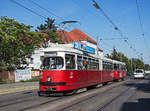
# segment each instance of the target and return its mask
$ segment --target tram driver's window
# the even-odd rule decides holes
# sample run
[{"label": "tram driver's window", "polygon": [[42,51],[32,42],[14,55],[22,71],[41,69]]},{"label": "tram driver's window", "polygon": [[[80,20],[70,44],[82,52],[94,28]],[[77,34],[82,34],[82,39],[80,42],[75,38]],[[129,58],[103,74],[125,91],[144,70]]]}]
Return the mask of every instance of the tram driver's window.
[{"label": "tram driver's window", "polygon": [[75,55],[67,54],[65,56],[66,69],[75,69]]}]

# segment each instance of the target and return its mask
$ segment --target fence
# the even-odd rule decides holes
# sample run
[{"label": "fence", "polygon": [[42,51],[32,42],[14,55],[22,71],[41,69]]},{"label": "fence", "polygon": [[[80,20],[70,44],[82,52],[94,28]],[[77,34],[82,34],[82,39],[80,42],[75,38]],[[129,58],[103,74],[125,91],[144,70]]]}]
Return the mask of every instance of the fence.
[{"label": "fence", "polygon": [[30,80],[28,79],[39,77],[39,70],[35,70],[25,69],[24,70],[20,70],[10,71],[6,71],[4,70],[0,71],[0,78],[2,78],[2,81],[9,82],[18,82],[22,80]]}]

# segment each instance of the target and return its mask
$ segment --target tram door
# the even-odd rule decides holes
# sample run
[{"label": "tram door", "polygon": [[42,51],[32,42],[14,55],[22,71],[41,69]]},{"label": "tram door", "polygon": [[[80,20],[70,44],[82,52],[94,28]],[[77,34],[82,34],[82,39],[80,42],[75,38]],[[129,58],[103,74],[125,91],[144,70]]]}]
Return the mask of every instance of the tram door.
[{"label": "tram door", "polygon": [[65,54],[65,61],[66,69],[65,73],[67,84],[72,84],[76,83],[76,79],[77,73],[75,70],[76,69],[75,60],[75,55],[71,54]]},{"label": "tram door", "polygon": [[85,86],[83,85],[87,84],[88,79],[88,75],[87,66],[88,68],[87,63],[87,58],[86,57],[78,56],[77,57],[77,81],[81,86]]}]

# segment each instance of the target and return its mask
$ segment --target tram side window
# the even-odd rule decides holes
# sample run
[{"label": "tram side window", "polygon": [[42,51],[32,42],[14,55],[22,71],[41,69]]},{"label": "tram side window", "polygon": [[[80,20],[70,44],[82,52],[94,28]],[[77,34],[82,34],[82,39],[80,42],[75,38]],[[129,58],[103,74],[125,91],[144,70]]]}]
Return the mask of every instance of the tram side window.
[{"label": "tram side window", "polygon": [[109,62],[103,61],[103,70],[112,70],[113,68],[113,64]]},{"label": "tram side window", "polygon": [[67,54],[65,56],[66,69],[75,69],[75,55]]},{"label": "tram side window", "polygon": [[92,70],[92,65],[91,58],[88,58],[88,70]]},{"label": "tram side window", "polygon": [[119,64],[114,64],[114,70],[119,70]]},{"label": "tram side window", "polygon": [[77,56],[77,62],[78,70],[83,70],[83,61],[81,56]]},{"label": "tram side window", "polygon": [[88,70],[96,70],[94,71],[99,70],[99,61],[94,59],[90,59],[89,57],[88,62]]},{"label": "tram side window", "polygon": [[96,60],[95,64],[96,66],[96,70],[99,70],[99,60]]}]

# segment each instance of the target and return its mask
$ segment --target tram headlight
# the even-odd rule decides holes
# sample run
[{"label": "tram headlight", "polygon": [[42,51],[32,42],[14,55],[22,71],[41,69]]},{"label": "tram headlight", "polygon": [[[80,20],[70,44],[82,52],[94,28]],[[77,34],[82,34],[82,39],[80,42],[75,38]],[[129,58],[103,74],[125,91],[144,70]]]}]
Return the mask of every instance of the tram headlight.
[{"label": "tram headlight", "polygon": [[51,80],[51,78],[49,77],[47,77],[47,81],[50,82]]}]

